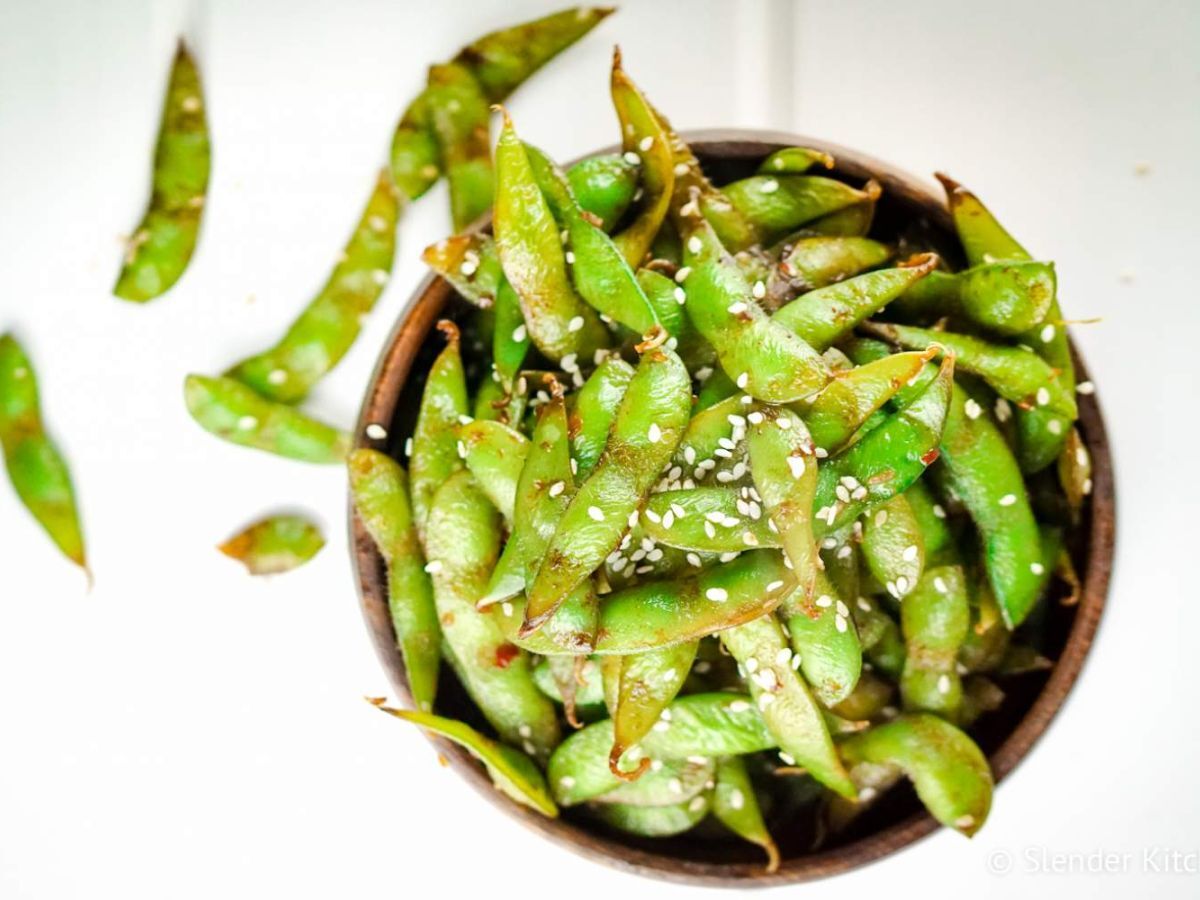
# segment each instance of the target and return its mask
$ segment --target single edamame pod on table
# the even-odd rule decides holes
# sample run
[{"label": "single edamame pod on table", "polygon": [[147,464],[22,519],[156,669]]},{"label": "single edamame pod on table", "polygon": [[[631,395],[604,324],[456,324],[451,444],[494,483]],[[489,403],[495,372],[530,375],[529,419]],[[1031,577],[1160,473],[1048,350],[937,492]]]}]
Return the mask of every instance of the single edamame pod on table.
[{"label": "single edamame pod on table", "polygon": [[191,374],[185,380],[184,391],[186,404],[191,417],[204,429],[229,442],[304,462],[330,464],[343,462],[352,444],[351,435],[311,418],[288,405],[268,400],[235,379]]},{"label": "single edamame pod on table", "polygon": [[66,461],[44,430],[37,380],[32,363],[21,345],[11,333],[0,336],[0,439],[10,480],[21,501],[65,556],[87,572],[85,547],[74,489]]},{"label": "single edamame pod on table", "polygon": [[195,62],[181,39],[172,64],[155,150],[150,200],[144,216],[127,243],[123,266],[114,289],[116,297],[136,302],[148,302],[169,290],[183,274],[193,254],[205,205],[211,162],[211,151],[203,92]]},{"label": "single edamame pod on table", "polygon": [[380,451],[362,448],[353,451],[347,460],[351,495],[356,511],[376,545],[387,567],[388,607],[398,647],[401,651],[410,693],[418,709],[428,711],[432,709],[436,693],[440,660],[440,632],[432,585],[418,541],[410,500],[408,478],[399,463]]},{"label": "single edamame pod on table", "polygon": [[217,547],[221,553],[242,563],[251,575],[266,575],[283,573],[302,565],[313,557],[325,545],[325,540],[317,526],[304,517],[296,515],[280,515],[260,519]]}]

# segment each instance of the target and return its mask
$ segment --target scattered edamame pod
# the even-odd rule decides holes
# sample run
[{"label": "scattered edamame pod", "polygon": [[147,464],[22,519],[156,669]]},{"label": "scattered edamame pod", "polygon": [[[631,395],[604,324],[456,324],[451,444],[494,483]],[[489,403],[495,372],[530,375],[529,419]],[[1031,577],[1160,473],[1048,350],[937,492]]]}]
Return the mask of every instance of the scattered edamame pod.
[{"label": "scattered edamame pod", "polygon": [[279,515],[265,518],[252,524],[217,547],[222,553],[242,563],[251,575],[267,575],[287,572],[307,562],[324,546],[325,540],[317,526],[304,517],[295,515]]},{"label": "scattered edamame pod", "polygon": [[154,156],[150,201],[144,217],[128,240],[122,269],[114,289],[115,296],[135,302],[148,302],[169,290],[183,274],[193,254],[205,203],[211,163],[211,151],[203,92],[194,59],[181,39],[178,45],[171,69]]}]

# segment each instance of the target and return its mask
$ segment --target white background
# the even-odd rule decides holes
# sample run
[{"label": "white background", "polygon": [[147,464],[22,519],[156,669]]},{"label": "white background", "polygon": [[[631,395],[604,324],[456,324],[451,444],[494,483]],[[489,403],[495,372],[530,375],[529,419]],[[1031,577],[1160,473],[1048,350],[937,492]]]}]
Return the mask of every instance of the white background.
[{"label": "white background", "polygon": [[[186,371],[214,372],[272,340],[323,281],[370,188],[401,107],[420,87],[425,66],[483,31],[552,9],[544,2],[23,2],[0,3],[0,329],[16,329],[38,365],[49,424],[73,465],[97,582],[92,592],[30,521],[6,485],[0,488],[0,895],[7,898],[310,897],[404,896],[444,888],[675,898],[690,890],[617,875],[525,833],[438,765],[425,739],[360,700],[389,689],[358,616],[345,542],[343,473],[275,459],[212,440],[185,416],[180,385]],[[733,125],[793,129],[864,149],[923,174],[941,167],[977,190],[1034,252],[1056,260],[1067,315],[1104,321],[1077,328],[1113,434],[1120,494],[1119,558],[1109,608],[1083,679],[1044,743],[998,792],[991,821],[973,842],[945,832],[866,870],[802,889],[809,898],[874,896],[902,885],[982,895],[1196,896],[1200,875],[1146,875],[1143,848],[1200,851],[1198,597],[1183,573],[1194,565],[1198,306],[1195,282],[1200,196],[1200,5],[1184,2],[815,2],[626,2],[623,10],[519,92],[510,107],[523,135],[564,158],[616,139],[606,88],[610,44],[621,42],[629,71],[681,127]],[[138,221],[167,62],[178,32],[192,40],[201,60],[215,143],[215,165],[200,247],[181,285],[147,307],[112,298],[122,235]],[[411,210],[402,225],[398,271],[358,345],[314,397],[317,411],[348,426],[381,343],[421,273],[419,249],[449,231],[443,187]],[[254,581],[212,547],[253,517],[282,508],[304,508],[324,522],[330,545],[303,571]],[[1040,852],[1132,852],[1127,874],[1070,878],[1028,871]],[[996,851],[1012,853],[1013,874],[988,874]]]}]

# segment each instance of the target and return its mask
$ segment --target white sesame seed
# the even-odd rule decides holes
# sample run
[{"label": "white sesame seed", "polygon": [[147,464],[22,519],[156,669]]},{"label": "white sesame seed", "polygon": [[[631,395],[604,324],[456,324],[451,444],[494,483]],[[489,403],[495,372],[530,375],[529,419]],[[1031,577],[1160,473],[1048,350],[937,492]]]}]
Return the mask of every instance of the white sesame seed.
[{"label": "white sesame seed", "polygon": [[676,301],[679,305],[683,305],[686,303],[687,297],[686,293],[683,288],[678,286],[673,290],[673,295]]},{"label": "white sesame seed", "polygon": [[1040,338],[1045,344],[1050,342],[1055,338],[1056,332],[1056,327],[1052,324],[1046,324],[1040,333]]},{"label": "white sesame seed", "polygon": [[573,475],[578,475],[578,460],[574,458],[570,458],[570,467]]},{"label": "white sesame seed", "polygon": [[250,415],[242,415],[237,421],[237,429],[243,431],[250,431],[257,427],[258,423],[258,419],[254,416]]},{"label": "white sesame seed", "polygon": [[727,312],[732,315],[736,316],[741,314],[747,312],[748,308],[747,304],[742,301],[736,301],[727,307]]},{"label": "white sesame seed", "polygon": [[643,152],[649,151],[652,147],[654,143],[654,139],[653,136],[647,135],[639,142],[638,147]]},{"label": "white sesame seed", "polygon": [[897,577],[895,584],[897,595],[901,595],[906,594],[910,586],[907,576],[901,575]]},{"label": "white sesame seed", "polygon": [[1050,394],[1048,389],[1043,386],[1038,389],[1035,397],[1037,404],[1042,406],[1047,405],[1050,401]]},{"label": "white sesame seed", "polygon": [[281,368],[275,368],[267,376],[268,383],[278,386],[284,383],[288,380],[288,372]]},{"label": "white sesame seed", "polygon": [[915,545],[910,545],[902,552],[902,558],[904,561],[911,562],[916,560],[920,549]]},{"label": "white sesame seed", "polygon": [[404,453],[406,457],[411,457],[413,449],[413,437],[408,437],[405,442]]},{"label": "white sesame seed", "polygon": [[198,112],[202,105],[200,98],[194,95],[189,95],[182,100],[181,107],[185,112],[192,113]]},{"label": "white sesame seed", "polygon": [[725,602],[728,598],[728,593],[725,589],[717,587],[707,588],[705,594],[706,598],[715,602]]},{"label": "white sesame seed", "polygon": [[820,595],[815,602],[816,606],[823,608],[827,608],[832,606],[834,602],[833,598],[828,595]]},{"label": "white sesame seed", "polygon": [[564,790],[570,790],[575,786],[576,782],[574,777],[568,775],[560,778],[559,783],[560,787]]},{"label": "white sesame seed", "polygon": [[591,519],[597,522],[602,522],[605,518],[603,511],[593,505],[588,507],[587,512]]},{"label": "white sesame seed", "polygon": [[386,270],[380,269],[372,270],[371,276],[376,285],[381,286],[387,283],[389,279],[389,274]]},{"label": "white sesame seed", "polygon": [[687,241],[687,248],[691,253],[696,254],[700,253],[703,248],[703,243],[699,237],[694,235]]},{"label": "white sesame seed", "polygon": [[623,155],[624,160],[631,165],[639,165],[641,160],[637,153],[632,151],[626,151]]},{"label": "white sesame seed", "polygon": [[819,459],[823,459],[828,457],[828,452],[825,448],[819,447],[814,447],[813,454]]},{"label": "white sesame seed", "polygon": [[387,430],[381,425],[377,423],[369,423],[365,429],[365,433],[368,438],[375,440],[384,440],[387,436]]},{"label": "white sesame seed", "polygon": [[872,608],[870,602],[864,597],[858,597],[857,604],[859,609],[865,612],[870,612]]},{"label": "white sesame seed", "polygon": [[763,413],[759,411],[751,411],[746,417],[749,423],[756,425],[760,424],[764,421],[765,417]]},{"label": "white sesame seed", "polygon": [[698,554],[694,552],[688,552],[686,555],[686,559],[689,564],[694,567],[699,568],[703,565]]},{"label": "white sesame seed", "polygon": [[1030,571],[1035,575],[1040,576],[1044,574],[1045,570],[1044,566],[1039,562],[1034,562],[1030,564]]},{"label": "white sesame seed", "polygon": [[1017,501],[1017,498],[1015,494],[1010,493],[1001,497],[998,502],[1001,507],[1006,507],[1014,505]]},{"label": "white sesame seed", "polygon": [[802,456],[795,456],[793,455],[786,458],[789,469],[793,478],[797,479],[801,478],[805,471],[806,465]]},{"label": "white sesame seed", "polygon": [[734,713],[742,713],[748,711],[750,708],[750,704],[742,700],[733,700],[727,707],[729,712]]},{"label": "white sesame seed", "polygon": [[569,265],[574,265],[576,261],[576,257],[573,251],[568,250],[564,255],[565,262]]},{"label": "white sesame seed", "polygon": [[944,579],[940,575],[934,578],[933,584],[936,590],[940,593],[948,593],[948,586]]},{"label": "white sesame seed", "polygon": [[748,372],[743,372],[737,376],[735,383],[738,388],[744,390],[748,384],[749,376]]},{"label": "white sesame seed", "polygon": [[835,489],[835,493],[838,499],[844,503],[850,503],[850,493],[845,486],[838,484]]},{"label": "white sesame seed", "polygon": [[657,423],[652,423],[649,428],[647,434],[648,440],[652,443],[658,443],[662,437],[662,432]]},{"label": "white sesame seed", "polygon": [[774,179],[767,179],[761,184],[760,189],[761,193],[769,194],[777,191],[779,187],[779,182]]},{"label": "white sesame seed", "polygon": [[433,560],[424,565],[424,571],[429,574],[436,574],[442,571],[443,565],[442,561],[438,560]]},{"label": "white sesame seed", "polygon": [[1087,478],[1083,483],[1082,488],[1082,493],[1085,495],[1090,495],[1092,491],[1093,485],[1093,481],[1091,478]]},{"label": "white sesame seed", "polygon": [[781,750],[778,754],[779,759],[787,765],[792,766],[796,766],[796,759],[790,754]]},{"label": "white sesame seed", "polygon": [[982,407],[973,399],[968,398],[964,406],[967,417],[971,419],[978,419],[983,413]]},{"label": "white sesame seed", "polygon": [[683,792],[683,788],[680,779],[676,778],[673,778],[668,781],[668,788],[670,792],[678,794]]},{"label": "white sesame seed", "polygon": [[568,332],[576,332],[580,330],[584,327],[584,320],[582,316],[574,316],[568,323],[567,328]]},{"label": "white sesame seed", "polygon": [[763,711],[775,701],[775,694],[766,692],[759,695],[757,701],[759,708]]},{"label": "white sesame seed", "polygon": [[713,523],[706,521],[703,526],[706,536],[710,539],[715,539],[716,533]]},{"label": "white sesame seed", "polygon": [[463,441],[459,440],[456,446],[458,456],[462,459],[466,459],[468,455],[467,447]]},{"label": "white sesame seed", "polygon": [[559,480],[550,485],[548,491],[548,495],[553,498],[562,494],[566,486],[564,481]]},{"label": "white sesame seed", "polygon": [[787,430],[791,428],[792,422],[790,418],[785,416],[779,416],[775,421],[775,423],[780,429]]},{"label": "white sesame seed", "polygon": [[685,266],[679,268],[675,274],[674,279],[678,284],[682,284],[691,272],[691,267]]},{"label": "white sesame seed", "polygon": [[937,689],[939,693],[945,695],[949,693],[951,688],[951,683],[948,674],[941,674],[937,681]]},{"label": "white sesame seed", "polygon": [[1011,406],[1006,399],[1002,397],[998,397],[994,406],[994,410],[997,420],[1002,423],[1006,422],[1011,418],[1012,414]]},{"label": "white sesame seed", "polygon": [[645,512],[646,518],[654,524],[661,524],[661,517],[658,513],[651,509],[646,509]]},{"label": "white sesame seed", "polygon": [[846,617],[838,614],[835,618],[835,627],[838,632],[843,633],[847,631],[848,625]]},{"label": "white sesame seed", "polygon": [[652,727],[652,730],[656,732],[664,732],[668,731],[670,727],[670,722],[661,720],[655,723]]},{"label": "white sesame seed", "polygon": [[1094,384],[1090,381],[1084,381],[1079,383],[1076,387],[1077,393],[1085,395],[1090,395],[1094,393],[1095,389]]},{"label": "white sesame seed", "polygon": [[689,167],[687,163],[682,162],[675,164],[674,171],[676,177],[683,177],[689,174]]},{"label": "white sesame seed", "polygon": [[740,554],[738,551],[730,551],[728,552],[724,552],[719,555],[719,561],[723,563],[727,563],[737,559]]},{"label": "white sesame seed", "polygon": [[944,508],[939,504],[933,504],[932,510],[935,517],[939,519],[946,519],[947,514]]},{"label": "white sesame seed", "polygon": [[512,340],[517,343],[525,342],[527,335],[527,329],[524,323],[514,329],[512,333]]}]

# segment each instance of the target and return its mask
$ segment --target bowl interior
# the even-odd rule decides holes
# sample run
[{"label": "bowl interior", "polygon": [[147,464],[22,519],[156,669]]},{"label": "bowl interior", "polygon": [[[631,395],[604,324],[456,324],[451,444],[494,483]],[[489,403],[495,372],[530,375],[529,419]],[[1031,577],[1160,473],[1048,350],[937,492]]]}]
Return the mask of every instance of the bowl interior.
[{"label": "bowl interior", "polygon": [[[798,882],[844,871],[899,849],[937,828],[906,783],[891,791],[847,831],[824,842],[819,852],[810,851],[817,836],[811,822],[798,819],[770,822],[784,861],[777,873],[765,875],[760,850],[719,831],[694,831],[677,838],[645,840],[604,828],[573,810],[564,810],[561,820],[548,820],[509,801],[494,790],[480,767],[463,751],[439,740],[439,751],[489,799],[531,827],[578,851],[619,867],[674,880],[726,885]],[[1056,581],[1040,608],[1043,624],[1039,650],[1057,662],[1051,671],[1006,679],[1004,705],[969,729],[989,758],[997,781],[1009,773],[1030,749],[1064,701],[1090,647],[1107,592],[1113,542],[1113,496],[1107,439],[1095,396],[1079,396],[1080,430],[1094,458],[1094,490],[1079,528],[1071,535],[1069,548],[1084,585],[1076,604],[1063,605],[1067,585]],[[954,265],[962,260],[943,201],[918,180],[861,154],[809,138],[756,132],[701,132],[685,136],[717,184],[749,175],[764,156],[783,146],[802,145],[830,151],[838,162],[833,176],[858,185],[871,176],[884,186],[871,236],[901,245],[914,240],[936,249]],[[430,334],[438,318],[462,319],[472,309],[438,278],[423,281],[388,343],[367,393],[357,432],[360,436],[369,422],[383,425],[390,436],[380,442],[361,437],[359,443],[398,454],[412,430],[427,371],[443,342]],[[381,659],[402,699],[409,700],[403,667],[389,622],[383,564],[369,537],[351,513],[352,545],[364,614]],[[437,700],[438,711],[488,731],[485,721],[445,666]],[[475,383],[487,374],[478,364],[471,373]],[[1077,356],[1080,380],[1088,378]],[[464,346],[464,362],[473,355]]]}]

